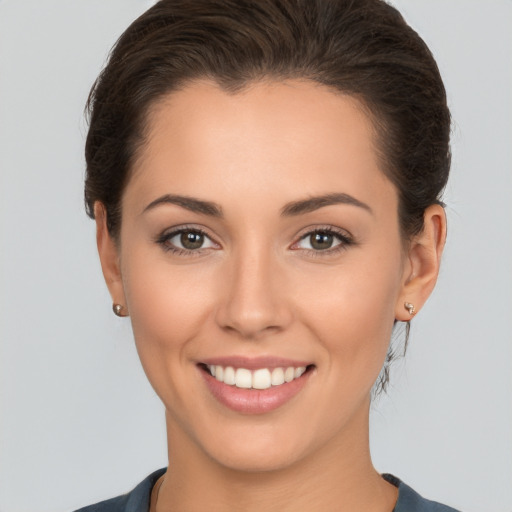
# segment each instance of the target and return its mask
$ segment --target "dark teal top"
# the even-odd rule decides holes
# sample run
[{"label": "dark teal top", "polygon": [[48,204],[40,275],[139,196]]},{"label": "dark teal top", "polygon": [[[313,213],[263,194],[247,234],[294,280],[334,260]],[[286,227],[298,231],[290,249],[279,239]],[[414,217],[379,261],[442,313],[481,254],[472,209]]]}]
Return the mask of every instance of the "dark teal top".
[{"label": "dark teal top", "polygon": [[[158,478],[165,473],[166,467],[154,472],[146,478],[129,493],[79,509],[74,512],[149,512],[150,500],[151,491]],[[398,499],[393,512],[458,512],[454,509],[446,506],[423,498],[411,488],[392,475],[384,474],[383,477],[389,482],[397,487],[399,491]]]}]

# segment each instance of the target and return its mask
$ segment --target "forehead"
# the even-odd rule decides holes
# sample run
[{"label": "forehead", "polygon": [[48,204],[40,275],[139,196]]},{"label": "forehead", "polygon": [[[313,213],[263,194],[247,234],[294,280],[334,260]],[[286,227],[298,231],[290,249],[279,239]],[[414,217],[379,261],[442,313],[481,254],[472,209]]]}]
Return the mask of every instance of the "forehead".
[{"label": "forehead", "polygon": [[378,153],[375,149],[373,124],[360,103],[355,98],[333,92],[325,86],[305,81],[255,83],[236,93],[228,93],[212,82],[193,83],[165,97],[151,108],[147,121],[145,141],[139,152],[128,188],[137,188],[139,195],[155,195],[158,187],[172,188],[166,192],[190,194],[190,186],[196,187],[195,195],[206,193],[211,195],[230,188],[240,196],[245,191],[252,194],[262,193],[280,198],[284,202],[294,199],[294,195],[325,193],[332,191],[367,193],[373,191],[378,194],[382,187],[392,186],[381,170]]}]

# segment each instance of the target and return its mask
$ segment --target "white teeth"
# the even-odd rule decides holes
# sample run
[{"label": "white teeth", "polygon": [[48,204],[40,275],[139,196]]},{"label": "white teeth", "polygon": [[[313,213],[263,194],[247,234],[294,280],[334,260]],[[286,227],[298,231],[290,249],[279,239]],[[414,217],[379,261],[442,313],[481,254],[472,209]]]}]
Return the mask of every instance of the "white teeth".
[{"label": "white teeth", "polygon": [[224,383],[230,385],[235,385],[236,383],[235,375],[235,371],[233,367],[226,367],[224,371]]},{"label": "white teeth", "polygon": [[289,367],[285,369],[284,376],[285,382],[289,383],[290,382],[294,379],[295,375],[295,370],[293,367]]},{"label": "white teeth", "polygon": [[266,389],[271,387],[271,372],[267,369],[260,369],[253,372],[252,378],[252,387],[255,389]]},{"label": "white teeth", "polygon": [[271,384],[274,386],[283,384],[285,381],[284,376],[284,372],[283,368],[276,368],[272,371],[271,380]]},{"label": "white teeth", "polygon": [[271,370],[267,368],[263,368],[252,371],[248,369],[242,368],[236,369],[230,366],[225,367],[218,365],[207,365],[211,374],[215,379],[228,385],[233,385],[239,388],[246,389],[257,389],[262,390],[270,388],[272,386],[278,386],[292,381],[302,376],[306,370],[305,366],[299,367],[275,368]]},{"label": "white teeth", "polygon": [[295,368],[294,374],[294,378],[299,378],[306,370],[306,368],[304,367],[297,367],[299,368]]},{"label": "white teeth", "polygon": [[238,368],[235,373],[235,386],[239,388],[250,389],[252,386],[252,374],[250,370],[242,368]]}]

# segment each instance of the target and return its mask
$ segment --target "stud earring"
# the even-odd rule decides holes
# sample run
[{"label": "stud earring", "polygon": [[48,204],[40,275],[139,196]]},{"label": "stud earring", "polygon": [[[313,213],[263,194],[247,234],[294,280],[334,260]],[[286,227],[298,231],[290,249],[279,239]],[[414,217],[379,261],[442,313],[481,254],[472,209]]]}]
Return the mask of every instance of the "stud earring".
[{"label": "stud earring", "polygon": [[115,315],[119,317],[124,317],[128,315],[123,314],[122,311],[124,310],[124,306],[123,306],[119,304],[113,304],[112,308]]},{"label": "stud earring", "polygon": [[415,307],[412,303],[406,302],[404,304],[405,309],[408,310],[409,314],[412,316],[414,316],[415,312]]}]

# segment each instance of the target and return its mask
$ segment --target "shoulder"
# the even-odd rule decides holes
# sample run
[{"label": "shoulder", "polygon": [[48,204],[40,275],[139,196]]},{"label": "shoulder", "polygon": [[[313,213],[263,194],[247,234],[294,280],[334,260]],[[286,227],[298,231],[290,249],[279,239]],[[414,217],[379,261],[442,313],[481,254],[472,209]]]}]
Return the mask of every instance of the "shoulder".
[{"label": "shoulder", "polygon": [[156,471],[149,475],[130,492],[117,497],[78,509],[74,512],[149,512],[150,497],[153,486],[160,476],[166,472],[166,467]]},{"label": "shoulder", "polygon": [[[162,468],[152,473],[136,486],[133,490],[128,493],[78,509],[74,512],[149,512],[150,497],[153,486],[160,476],[165,473],[166,468]],[[383,477],[398,488],[399,494],[395,508],[393,512],[460,512],[455,509],[439,503],[425,499],[399,479],[389,474],[384,474]]]},{"label": "shoulder", "polygon": [[445,505],[424,498],[411,488],[399,479],[389,474],[384,474],[383,477],[389,482],[398,487],[399,493],[397,502],[393,512],[459,512],[457,510]]}]

